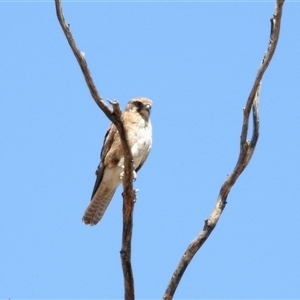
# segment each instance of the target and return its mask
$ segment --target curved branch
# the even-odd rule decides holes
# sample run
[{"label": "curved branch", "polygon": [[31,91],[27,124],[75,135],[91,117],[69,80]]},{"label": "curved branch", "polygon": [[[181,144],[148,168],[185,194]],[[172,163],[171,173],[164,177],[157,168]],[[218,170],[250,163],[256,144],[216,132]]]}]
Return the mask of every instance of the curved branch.
[{"label": "curved branch", "polygon": [[[205,222],[203,229],[198,235],[190,244],[180,260],[178,266],[173,274],[162,299],[168,300],[172,299],[183,274],[194,256],[207,239],[215,227],[225,207],[227,197],[232,187],[240,175],[247,166],[253,155],[259,135],[259,119],[258,110],[260,86],[262,78],[272,58],[276,48],[279,36],[282,11],[284,0],[276,0],[275,10],[271,22],[271,33],[268,48],[264,56],[255,79],[253,86],[244,109],[244,115],[240,143],[240,153],[236,165],[232,174],[228,176],[221,188],[214,208],[209,218]],[[249,118],[251,109],[253,113],[253,133],[250,141],[246,141],[248,132]]]},{"label": "curved branch", "polygon": [[55,0],[56,10],[58,20],[70,46],[79,64],[91,94],[94,100],[99,107],[109,119],[116,126],[119,133],[124,151],[124,169],[123,186],[124,190],[123,195],[123,228],[122,241],[121,258],[124,277],[125,293],[125,299],[134,299],[134,284],[131,263],[131,250],[132,228],[133,209],[135,197],[135,194],[133,190],[133,160],[131,150],[127,142],[127,132],[123,123],[122,113],[118,101],[112,101],[113,111],[108,107],[98,92],[93,80],[83,53],[77,47],[70,30],[70,26],[65,21],[63,14],[61,2],[60,0]]}]

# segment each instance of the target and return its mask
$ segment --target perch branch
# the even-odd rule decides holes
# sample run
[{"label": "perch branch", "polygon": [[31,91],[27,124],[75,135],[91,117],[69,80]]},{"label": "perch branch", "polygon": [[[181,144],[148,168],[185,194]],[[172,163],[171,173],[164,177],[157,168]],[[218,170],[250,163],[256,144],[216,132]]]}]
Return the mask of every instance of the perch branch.
[{"label": "perch branch", "polygon": [[124,153],[124,169],[123,186],[124,190],[123,195],[123,227],[121,256],[124,279],[125,293],[125,299],[131,300],[134,299],[134,284],[131,263],[131,249],[133,209],[135,196],[133,189],[133,162],[131,150],[127,142],[127,132],[123,124],[122,113],[119,105],[117,101],[112,101],[113,111],[108,107],[98,92],[93,80],[83,53],[77,47],[71,32],[70,27],[65,21],[63,14],[61,2],[60,0],[55,0],[57,18],[72,50],[79,64],[90,92],[94,100],[99,107],[109,119],[113,123],[115,124],[120,136]]},{"label": "perch branch", "polygon": [[[253,155],[259,135],[259,117],[258,112],[260,85],[263,76],[272,58],[276,48],[279,36],[282,11],[284,0],[276,0],[275,10],[271,22],[271,31],[268,48],[264,56],[258,71],[251,91],[243,111],[243,122],[240,140],[240,153],[235,167],[232,174],[227,177],[221,188],[214,208],[209,218],[205,222],[203,229],[190,244],[180,260],[176,269],[171,278],[163,297],[164,300],[168,300],[172,299],[184,272],[196,253],[205,242],[215,227],[225,207],[227,197],[232,187],[240,175],[247,166]],[[250,141],[247,140],[250,110],[253,115],[253,133]]]}]

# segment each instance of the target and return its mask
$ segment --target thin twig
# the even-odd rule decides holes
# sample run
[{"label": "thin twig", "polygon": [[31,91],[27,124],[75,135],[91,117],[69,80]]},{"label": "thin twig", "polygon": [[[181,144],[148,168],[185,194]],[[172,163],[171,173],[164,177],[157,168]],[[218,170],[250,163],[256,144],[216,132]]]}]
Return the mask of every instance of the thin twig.
[{"label": "thin twig", "polygon": [[[209,218],[205,222],[203,229],[193,241],[192,241],[183,255],[176,269],[171,278],[163,297],[164,300],[168,300],[172,299],[183,274],[194,256],[207,239],[215,227],[225,207],[227,197],[232,187],[251,159],[259,136],[259,119],[258,110],[260,85],[263,75],[267,68],[271,60],[276,48],[279,36],[282,11],[284,0],[277,0],[276,2],[274,14],[271,20],[271,33],[268,48],[264,56],[255,79],[253,86],[244,109],[244,115],[240,143],[240,153],[236,165],[232,174],[228,176],[221,188],[214,208]],[[253,115],[253,133],[250,141],[247,141],[247,137],[249,121],[249,116],[252,109]]]},{"label": "thin twig", "polygon": [[127,142],[127,132],[123,124],[122,112],[121,112],[120,107],[117,101],[112,101],[113,111],[108,107],[98,92],[93,80],[83,53],[77,47],[70,30],[70,26],[65,21],[63,14],[61,2],[60,0],[55,0],[57,17],[69,44],[78,62],[83,74],[91,94],[94,100],[99,107],[109,119],[116,126],[120,136],[124,153],[124,169],[123,186],[124,190],[123,195],[123,226],[122,243],[121,256],[124,279],[125,293],[125,299],[131,300],[134,299],[134,284],[131,263],[131,250],[132,228],[133,209],[135,196],[133,189],[133,160],[131,150]]}]

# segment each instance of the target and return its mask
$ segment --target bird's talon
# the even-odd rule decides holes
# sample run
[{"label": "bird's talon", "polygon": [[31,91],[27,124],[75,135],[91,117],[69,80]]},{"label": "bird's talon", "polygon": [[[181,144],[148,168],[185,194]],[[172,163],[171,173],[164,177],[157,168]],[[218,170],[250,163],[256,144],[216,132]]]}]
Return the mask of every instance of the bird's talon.
[{"label": "bird's talon", "polygon": [[135,182],[137,177],[137,172],[136,174],[135,170],[133,170],[133,182]]}]

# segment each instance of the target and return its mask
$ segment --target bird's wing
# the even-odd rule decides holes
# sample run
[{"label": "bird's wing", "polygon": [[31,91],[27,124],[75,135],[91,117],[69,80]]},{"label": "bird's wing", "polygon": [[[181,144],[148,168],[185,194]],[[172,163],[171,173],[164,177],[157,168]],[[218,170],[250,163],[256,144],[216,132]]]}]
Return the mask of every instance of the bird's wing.
[{"label": "bird's wing", "polygon": [[92,194],[91,201],[85,211],[84,215],[82,219],[85,224],[96,225],[100,221],[114,194],[119,184],[121,183],[120,174],[122,172],[122,168],[118,166],[118,158],[120,154],[118,150],[120,147],[120,139],[116,129],[115,125],[111,124],[105,136],[103,146],[101,152],[101,161],[97,169],[96,174],[96,180]]},{"label": "bird's wing", "polygon": [[101,161],[96,171],[96,179],[91,198],[91,201],[96,192],[102,180],[105,167],[105,166],[104,162],[107,154],[111,148],[113,143],[115,139],[117,130],[114,124],[111,124],[104,138],[103,146],[101,152],[100,157]]}]

